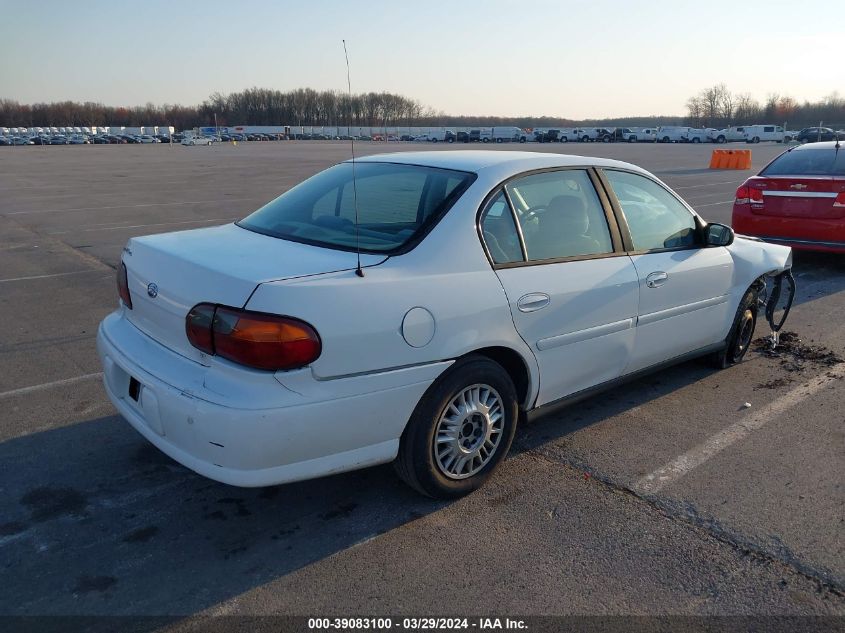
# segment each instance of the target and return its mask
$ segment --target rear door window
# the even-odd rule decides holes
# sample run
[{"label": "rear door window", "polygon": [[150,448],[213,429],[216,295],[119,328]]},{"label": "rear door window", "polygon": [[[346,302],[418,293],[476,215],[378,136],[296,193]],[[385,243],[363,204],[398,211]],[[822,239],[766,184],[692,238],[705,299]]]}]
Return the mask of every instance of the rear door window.
[{"label": "rear door window", "polygon": [[606,216],[593,185],[586,171],[578,169],[557,171],[534,174],[513,180],[506,185],[507,192],[514,206],[523,236],[528,260],[533,261],[605,254],[614,252]]}]

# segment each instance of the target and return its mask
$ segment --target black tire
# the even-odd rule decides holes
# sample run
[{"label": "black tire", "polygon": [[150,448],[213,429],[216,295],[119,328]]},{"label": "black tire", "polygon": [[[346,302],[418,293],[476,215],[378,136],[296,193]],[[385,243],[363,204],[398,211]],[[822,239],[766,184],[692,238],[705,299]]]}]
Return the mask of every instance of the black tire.
[{"label": "black tire", "polygon": [[756,144],[760,142],[760,138],[756,136],[752,138],[752,143]]},{"label": "black tire", "polygon": [[717,142],[718,144],[722,144],[726,143],[726,139],[725,136],[721,135],[717,137]]},{"label": "black tire", "polygon": [[589,136],[586,135],[581,138],[582,142],[589,142],[590,140]]},{"label": "black tire", "polygon": [[568,138],[567,136],[563,136],[559,138],[559,142],[562,143],[566,143],[568,142]]},{"label": "black tire", "polygon": [[692,140],[692,143],[700,143],[700,139],[698,137],[694,137]]},{"label": "black tire", "polygon": [[502,143],[502,139],[500,138],[496,138],[496,143]]},{"label": "black tire", "polygon": [[630,135],[628,141],[630,143],[636,143],[638,139],[637,140],[637,136],[634,135]]},{"label": "black tire", "polygon": [[[398,455],[394,463],[395,470],[402,480],[422,494],[434,498],[448,499],[463,496],[477,489],[484,484],[496,467],[507,455],[516,430],[518,411],[516,391],[510,375],[497,363],[481,355],[470,355],[456,361],[424,394],[413,413],[401,437]],[[499,396],[503,411],[503,423],[498,443],[486,462],[477,472],[459,479],[447,476],[435,456],[435,434],[441,419],[454,399],[466,389],[476,385],[485,385],[493,388]],[[460,423],[463,430],[466,420]]]},{"label": "black tire", "polygon": [[737,364],[742,361],[752,342],[758,314],[758,294],[756,288],[751,288],[745,294],[739,305],[729,334],[727,338],[727,348],[713,355],[712,360],[715,367],[719,369],[724,369]]}]

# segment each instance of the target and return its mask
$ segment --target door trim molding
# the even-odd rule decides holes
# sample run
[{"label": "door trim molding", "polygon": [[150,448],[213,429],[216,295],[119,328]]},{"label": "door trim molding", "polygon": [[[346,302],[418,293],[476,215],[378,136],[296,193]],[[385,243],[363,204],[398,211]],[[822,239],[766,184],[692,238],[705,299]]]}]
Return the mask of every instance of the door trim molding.
[{"label": "door trim molding", "polygon": [[730,299],[730,294],[727,294],[719,296],[654,312],[639,316],[637,320],[637,326],[648,325],[662,320],[681,315],[728,302]]},{"label": "door trim molding", "polygon": [[541,339],[536,342],[536,346],[538,350],[543,351],[558,347],[608,335],[623,331],[634,327],[634,317],[606,324]]}]

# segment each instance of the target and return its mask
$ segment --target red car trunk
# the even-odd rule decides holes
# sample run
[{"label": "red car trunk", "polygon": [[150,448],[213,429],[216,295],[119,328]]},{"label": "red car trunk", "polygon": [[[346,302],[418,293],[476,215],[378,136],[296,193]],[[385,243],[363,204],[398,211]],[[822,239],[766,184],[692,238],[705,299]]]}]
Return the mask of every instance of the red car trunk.
[{"label": "red car trunk", "polygon": [[817,176],[789,177],[774,177],[756,176],[746,182],[751,211],[754,215],[815,219],[837,219],[845,217],[845,178]]}]

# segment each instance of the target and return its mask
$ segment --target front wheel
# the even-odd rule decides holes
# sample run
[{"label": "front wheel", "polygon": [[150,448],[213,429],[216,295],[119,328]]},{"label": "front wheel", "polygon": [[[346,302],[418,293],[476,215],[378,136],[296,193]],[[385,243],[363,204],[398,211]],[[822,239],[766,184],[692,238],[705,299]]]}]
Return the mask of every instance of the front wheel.
[{"label": "front wheel", "polygon": [[635,136],[630,136],[628,140],[629,143],[636,143],[637,141],[637,137]]},{"label": "front wheel", "polygon": [[398,455],[394,465],[399,476],[409,485],[424,495],[437,498],[456,498],[467,494],[482,486],[508,452],[515,433],[518,414],[516,391],[511,378],[499,364],[485,357],[473,355],[460,359],[427,390],[416,407],[401,438]]},{"label": "front wheel", "polygon": [[741,362],[750,347],[756,325],[758,309],[758,293],[753,287],[747,291],[739,305],[734,321],[727,340],[727,347],[713,356],[713,362],[716,367],[722,369],[735,365]]},{"label": "front wheel", "polygon": [[668,143],[670,142],[670,138],[668,136],[664,136],[662,140],[663,143]]}]

